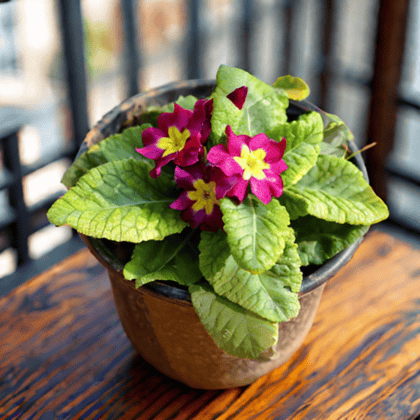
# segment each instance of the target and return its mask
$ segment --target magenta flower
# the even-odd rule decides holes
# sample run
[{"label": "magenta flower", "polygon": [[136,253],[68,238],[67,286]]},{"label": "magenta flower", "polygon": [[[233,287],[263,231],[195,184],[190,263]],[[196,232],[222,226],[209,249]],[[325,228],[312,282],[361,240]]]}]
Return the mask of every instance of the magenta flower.
[{"label": "magenta flower", "polygon": [[262,133],[252,137],[245,135],[235,135],[228,124],[226,128],[227,141],[227,145],[216,145],[208,153],[207,158],[210,163],[220,168],[227,177],[236,176],[237,182],[227,194],[228,196],[237,197],[241,203],[247,194],[247,188],[250,183],[251,190],[264,204],[268,204],[271,200],[272,196],[279,197],[283,191],[283,184],[280,173],[287,169],[287,165],[282,158],[286,147],[286,140],[284,139],[280,142],[276,142]]},{"label": "magenta flower", "polygon": [[195,105],[194,111],[187,110],[175,104],[173,113],[162,113],[158,118],[158,128],[151,127],[143,131],[142,136],[144,147],[140,149],[135,149],[142,155],[155,161],[155,167],[150,173],[151,177],[155,178],[159,176],[161,172],[161,168],[171,161],[182,167],[195,164],[204,154],[203,144],[206,142],[211,130],[210,120],[213,107],[212,100],[198,100]]},{"label": "magenta flower", "polygon": [[196,164],[183,169],[179,167],[175,167],[175,180],[177,184],[185,190],[178,199],[173,202],[169,207],[182,211],[181,218],[195,228],[199,226],[203,230],[216,231],[223,227],[222,214],[219,200],[224,197],[231,188],[236,179],[235,177],[226,177],[222,171],[217,168],[206,166],[200,162]]},{"label": "magenta flower", "polygon": [[241,87],[236,89],[229,94],[228,93],[227,98],[231,100],[236,107],[241,110],[242,109],[246,99],[248,91],[248,89],[245,85]]}]

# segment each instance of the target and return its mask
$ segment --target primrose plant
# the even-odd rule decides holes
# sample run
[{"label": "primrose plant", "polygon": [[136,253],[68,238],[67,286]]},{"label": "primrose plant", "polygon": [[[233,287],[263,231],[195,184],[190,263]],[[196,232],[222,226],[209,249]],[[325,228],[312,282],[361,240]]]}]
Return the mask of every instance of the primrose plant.
[{"label": "primrose plant", "polygon": [[323,263],[364,235],[370,225],[386,218],[389,211],[365,180],[360,170],[346,158],[346,144],[352,135],[340,118],[324,112],[308,111],[293,119],[286,117],[290,99],[303,100],[310,92],[303,80],[287,76],[279,78],[273,85],[266,84],[242,70],[222,65],[218,70],[215,89],[209,98],[181,97],[174,103],[147,109],[138,120],[142,122],[103,140],[78,157],[61,180],[68,188],[66,194],[55,202],[48,213],[49,220],[56,225],[69,225],[87,236],[136,244],[130,260],[123,269],[124,277],[139,287],[156,280],[177,283],[177,287],[188,288],[197,315],[218,346],[228,354],[244,358],[258,358],[264,350],[270,354],[278,338],[278,324],[297,316],[300,308],[298,296],[302,280],[302,266]]}]

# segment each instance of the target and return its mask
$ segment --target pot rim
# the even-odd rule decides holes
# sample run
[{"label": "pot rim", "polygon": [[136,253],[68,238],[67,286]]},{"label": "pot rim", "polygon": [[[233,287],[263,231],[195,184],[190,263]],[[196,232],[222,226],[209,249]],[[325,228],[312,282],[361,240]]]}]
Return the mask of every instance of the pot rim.
[{"label": "pot rim", "polygon": [[[142,92],[124,101],[105,114],[87,134],[85,139],[79,149],[76,158],[96,143],[112,134],[120,131],[128,120],[127,115],[133,116],[141,112],[150,105],[164,104],[176,100],[180,95],[187,94],[194,88],[204,91],[215,87],[215,80],[195,79],[170,83],[146,92]],[[350,261],[363,239],[363,237],[333,257],[309,275],[303,277],[301,288],[299,295],[303,295],[322,285],[338,273],[338,271]],[[79,233],[82,239],[98,260],[107,268],[122,273],[124,264],[107,246],[103,239],[90,237]],[[160,295],[179,300],[191,302],[190,293],[186,290],[158,280],[141,286]],[[289,100],[290,105],[305,111],[309,110],[319,112],[325,119],[325,112],[309,102]],[[365,178],[369,183],[366,167],[360,153],[353,158],[357,167],[361,170]],[[358,150],[354,142],[349,139],[349,149],[354,152]],[[112,133],[108,133],[110,125],[117,129]]]}]

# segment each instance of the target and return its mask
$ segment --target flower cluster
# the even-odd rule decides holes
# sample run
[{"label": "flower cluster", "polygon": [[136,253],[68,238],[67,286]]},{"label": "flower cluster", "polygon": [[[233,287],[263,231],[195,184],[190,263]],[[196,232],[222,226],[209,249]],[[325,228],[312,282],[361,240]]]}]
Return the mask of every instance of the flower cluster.
[{"label": "flower cluster", "polygon": [[[211,148],[207,153],[206,144],[211,131],[211,120],[213,104],[212,99],[196,101],[193,112],[175,104],[173,113],[164,113],[160,115],[157,122],[158,128],[150,127],[143,131],[142,136],[144,147],[136,150],[142,155],[155,161],[155,167],[149,174],[154,178],[159,176],[163,167],[172,161],[175,165],[175,182],[182,190],[181,196],[172,203],[170,207],[181,211],[181,218],[195,228],[199,226],[203,230],[216,231],[223,228],[222,213],[220,209],[220,200],[226,196],[234,198],[240,203],[245,199],[249,190],[265,204],[269,203],[273,197],[279,197],[283,191],[283,184],[280,174],[288,168],[282,157],[286,147],[286,139],[277,142],[269,138],[263,133],[251,137],[247,135],[235,134],[228,124],[226,128],[226,144],[219,144]],[[238,109],[242,109],[247,97],[247,87],[243,86],[230,93],[227,97]]]},{"label": "flower cluster", "polygon": [[161,172],[161,168],[173,160],[176,165],[182,167],[189,166],[194,164],[200,160],[204,153],[203,145],[207,140],[211,130],[210,120],[212,111],[212,100],[197,100],[193,111],[184,109],[175,103],[174,108],[174,112],[161,114],[158,119],[158,128],[151,127],[147,129],[142,133],[142,137],[145,147],[136,150],[141,154],[146,157],[154,160],[156,165],[150,175],[154,178],[158,177]]}]

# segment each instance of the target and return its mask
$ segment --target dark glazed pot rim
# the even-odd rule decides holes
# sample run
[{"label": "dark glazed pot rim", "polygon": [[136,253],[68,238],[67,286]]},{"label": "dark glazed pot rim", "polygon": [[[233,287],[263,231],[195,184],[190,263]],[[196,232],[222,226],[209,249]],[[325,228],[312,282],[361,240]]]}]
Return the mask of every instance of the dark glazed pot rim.
[{"label": "dark glazed pot rim", "polygon": [[[175,82],[134,96],[124,101],[106,114],[88,133],[78,152],[78,156],[100,140],[118,132],[129,126],[132,120],[149,106],[161,106],[169,102],[173,102],[181,95],[185,96],[191,94],[203,98],[209,96],[215,85],[215,80],[189,80],[187,81]],[[303,295],[322,285],[338,273],[338,271],[348,263],[363,239],[363,237],[336,255],[309,275],[303,277],[302,285],[299,294]],[[89,237],[81,234],[82,239],[100,262],[109,269],[122,272],[124,264],[111,250],[105,240]],[[187,301],[191,301],[189,293],[186,289],[176,287],[164,282],[155,281],[142,286],[165,297]],[[288,112],[296,116],[307,111],[317,111],[326,119],[326,113],[307,101],[290,101]],[[368,181],[367,170],[360,154],[354,157],[354,162],[362,172],[364,176]],[[357,151],[356,145],[351,140],[348,145],[352,152]]]}]

